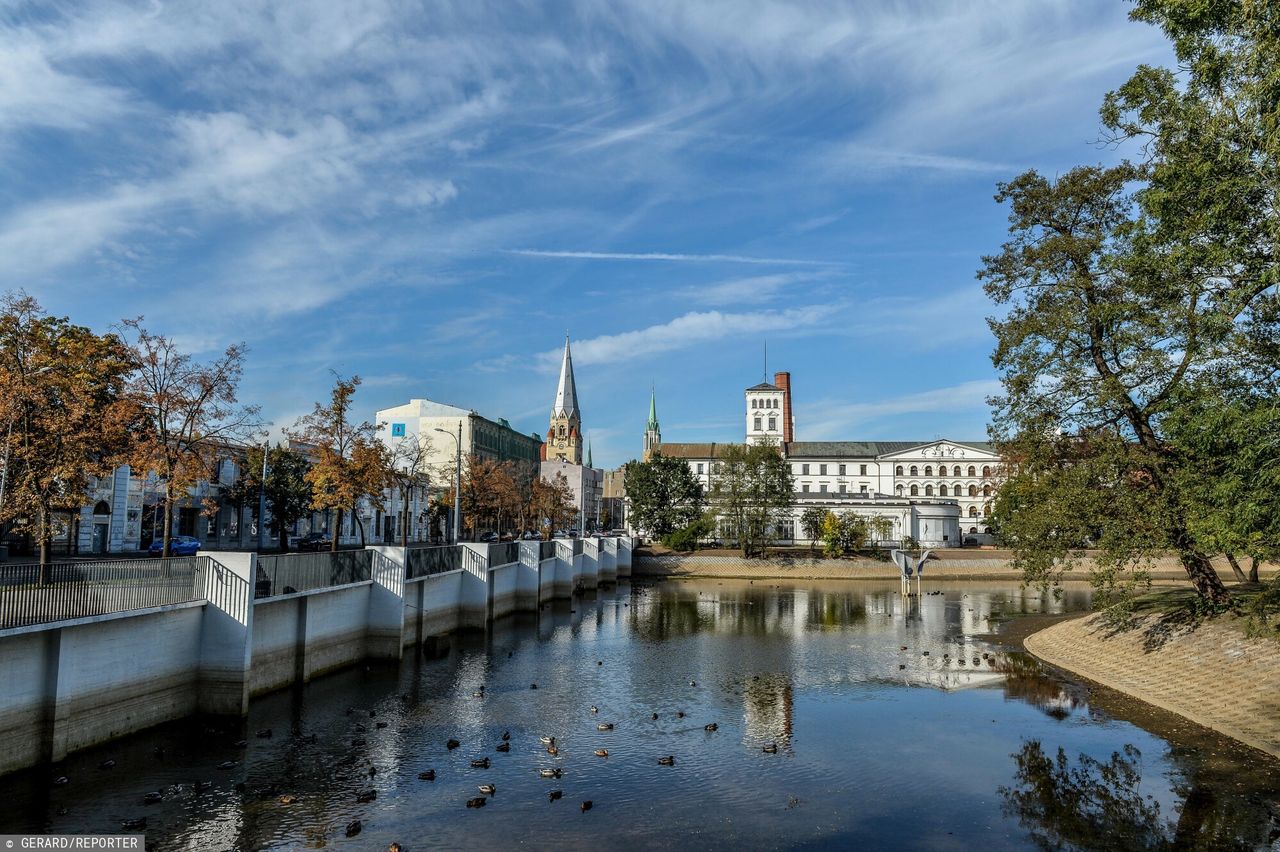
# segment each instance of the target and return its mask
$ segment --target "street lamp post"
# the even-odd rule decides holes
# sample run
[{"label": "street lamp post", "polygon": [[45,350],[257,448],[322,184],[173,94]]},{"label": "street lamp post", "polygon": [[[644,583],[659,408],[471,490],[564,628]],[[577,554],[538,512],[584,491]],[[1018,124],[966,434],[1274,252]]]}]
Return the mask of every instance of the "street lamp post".
[{"label": "street lamp post", "polygon": [[461,500],[460,485],[461,461],[461,441],[462,423],[460,420],[456,437],[452,432],[437,427],[433,430],[448,435],[456,441],[455,483],[455,489],[453,513],[453,544],[457,544],[459,540],[460,528],[460,504]]},{"label": "street lamp post", "polygon": [[[258,552],[265,550],[265,516],[266,508],[265,485],[268,469],[268,454],[270,445],[269,441],[264,443],[264,454],[260,487],[258,533]],[[285,534],[282,528],[281,537]]]}]

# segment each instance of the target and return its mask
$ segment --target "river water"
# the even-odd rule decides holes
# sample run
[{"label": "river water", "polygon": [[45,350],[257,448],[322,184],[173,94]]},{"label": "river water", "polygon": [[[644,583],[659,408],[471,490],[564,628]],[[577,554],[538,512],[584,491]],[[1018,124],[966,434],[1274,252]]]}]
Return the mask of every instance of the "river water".
[{"label": "river water", "polygon": [[[1266,756],[1180,720],[1042,668],[989,634],[1015,616],[1085,609],[1088,589],[1069,588],[1061,600],[1001,583],[941,583],[920,599],[903,600],[895,582],[816,582],[799,585],[725,580],[627,584],[499,623],[486,634],[458,635],[392,665],[358,667],[253,701],[247,725],[224,730],[199,722],[177,723],[69,758],[57,767],[0,778],[0,831],[119,832],[123,820],[146,817],[148,846],[155,849],[386,848],[393,840],[408,848],[934,849],[1131,848],[1280,849],[1280,766]],[[465,807],[482,783],[497,787],[482,808]],[[549,755],[543,737],[555,737],[558,754]],[[358,818],[361,832],[348,839],[347,826]],[[539,770],[557,768],[560,778],[542,778]],[[505,731],[511,750],[496,750]]]}]

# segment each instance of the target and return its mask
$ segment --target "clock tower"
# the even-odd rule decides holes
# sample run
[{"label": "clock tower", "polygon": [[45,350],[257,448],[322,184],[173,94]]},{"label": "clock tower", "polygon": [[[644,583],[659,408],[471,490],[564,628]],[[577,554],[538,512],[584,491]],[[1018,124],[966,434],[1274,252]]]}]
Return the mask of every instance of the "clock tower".
[{"label": "clock tower", "polygon": [[562,459],[576,465],[581,465],[583,456],[581,418],[576,391],[569,339],[567,335],[557,391],[550,418],[550,424],[545,445],[545,460]]}]

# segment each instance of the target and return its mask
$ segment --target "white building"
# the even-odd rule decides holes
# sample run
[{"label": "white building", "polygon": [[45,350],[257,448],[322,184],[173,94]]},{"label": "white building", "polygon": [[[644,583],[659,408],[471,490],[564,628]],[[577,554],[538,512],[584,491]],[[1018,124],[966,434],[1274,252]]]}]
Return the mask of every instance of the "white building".
[{"label": "white building", "polygon": [[[937,439],[930,441],[841,441],[807,442],[794,440],[790,373],[780,372],[772,383],[761,383],[745,390],[745,442],[775,441],[791,467],[796,489],[793,513],[778,532],[780,542],[806,541],[799,522],[804,510],[815,507],[840,513],[850,511],[869,518],[882,517],[893,522],[892,540],[910,536],[928,547],[953,547],[966,543],[991,543],[988,521],[1001,463],[990,442]],[[663,455],[684,459],[707,490],[724,443],[663,443],[657,448]]]}]

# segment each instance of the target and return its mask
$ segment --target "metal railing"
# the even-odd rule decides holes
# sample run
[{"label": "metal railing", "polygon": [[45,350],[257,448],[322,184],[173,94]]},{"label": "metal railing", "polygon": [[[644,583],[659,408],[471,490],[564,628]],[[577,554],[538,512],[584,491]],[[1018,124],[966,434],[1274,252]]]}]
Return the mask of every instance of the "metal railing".
[{"label": "metal railing", "polygon": [[555,540],[539,541],[539,557],[540,561],[556,557],[557,544]]},{"label": "metal railing", "polygon": [[406,549],[406,579],[419,578],[462,568],[462,546],[445,545],[429,547],[417,547]]},{"label": "metal railing", "polygon": [[210,569],[210,559],[207,555],[152,559],[59,562],[45,564],[43,578],[39,564],[0,565],[0,629],[10,628],[201,600],[205,599],[206,574]]},{"label": "metal railing", "polygon": [[371,579],[373,550],[354,550],[286,555],[271,555],[259,556],[255,595],[256,599],[364,581]]},{"label": "metal railing", "polygon": [[489,557],[489,566],[492,567],[513,563],[519,561],[519,545],[513,541],[508,543],[490,544],[488,553]]}]

